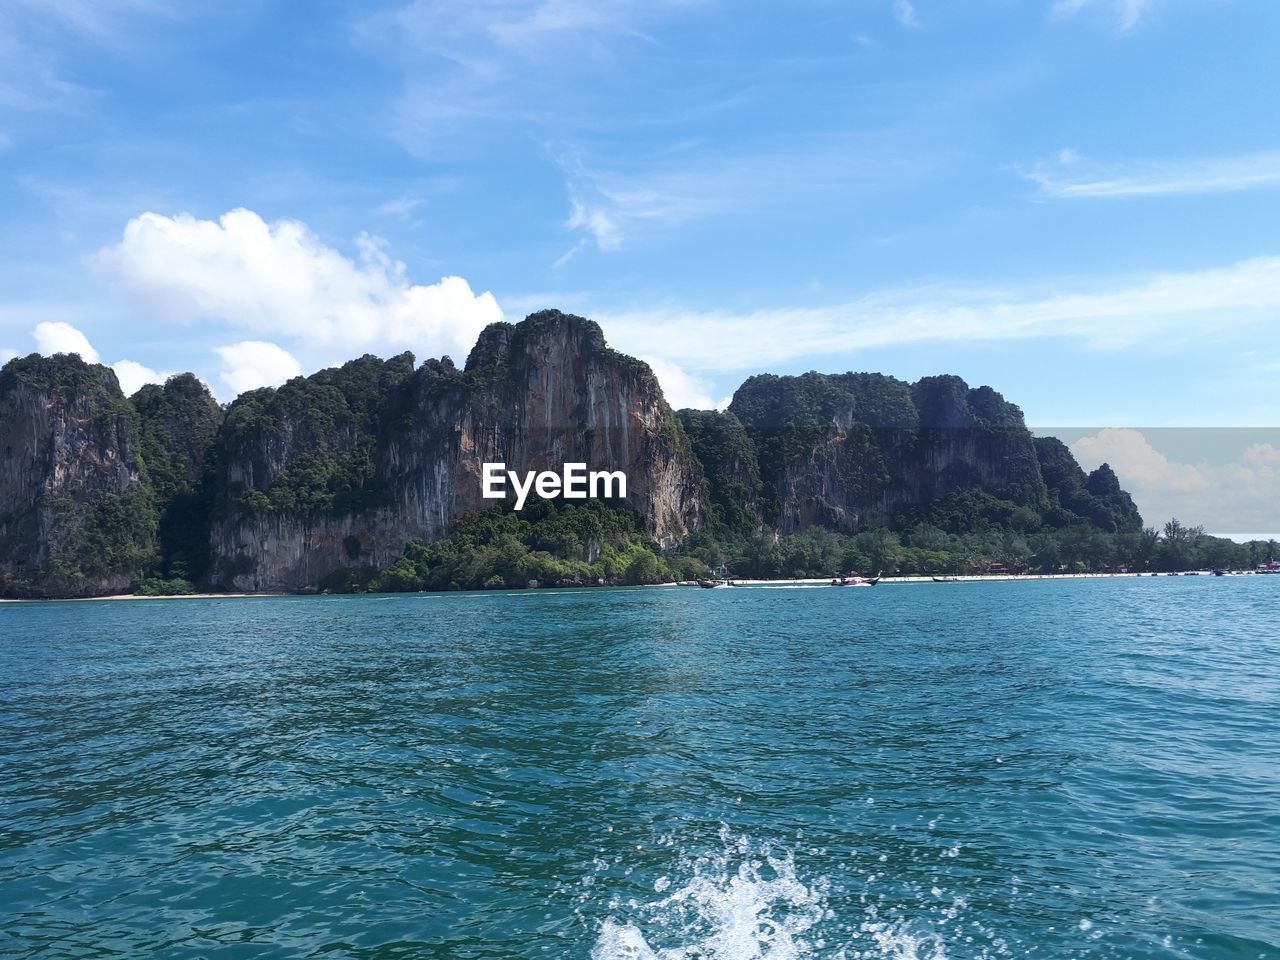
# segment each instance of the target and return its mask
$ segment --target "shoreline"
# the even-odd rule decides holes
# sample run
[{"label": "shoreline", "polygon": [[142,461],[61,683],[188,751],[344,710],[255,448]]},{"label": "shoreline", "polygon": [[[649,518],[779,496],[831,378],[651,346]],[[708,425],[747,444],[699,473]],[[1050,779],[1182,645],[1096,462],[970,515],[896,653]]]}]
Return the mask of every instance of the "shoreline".
[{"label": "shoreline", "polygon": [[[529,589],[507,588],[495,590],[439,591],[382,594],[248,593],[202,593],[171,595],[122,594],[92,597],[42,598],[0,598],[0,604],[21,603],[52,603],[237,599],[255,599],[289,597],[383,596],[468,593],[472,594],[560,592],[571,589],[608,590],[609,586],[572,588],[557,588],[553,587]],[[1123,579],[1143,579],[1155,576],[1167,577],[1176,575],[1166,572],[1139,573],[988,574],[956,575],[954,579],[936,581],[930,576],[887,576],[880,578],[880,584],[894,585],[993,582]],[[831,587],[831,577],[768,580],[739,578],[732,579],[732,586],[759,588],[815,587]],[[697,585],[688,581],[641,585],[647,588],[693,587]],[[1212,571],[1178,572],[1177,577],[1196,576],[1212,577]],[[1259,575],[1254,571],[1229,572],[1227,576]]]},{"label": "shoreline", "polygon": [[108,601],[112,602],[127,601],[220,599],[268,598],[286,596],[303,596],[303,594],[259,593],[239,593],[203,593],[159,595],[121,594],[89,597],[41,598],[0,598],[0,603],[56,603]]},{"label": "shoreline", "polygon": [[[878,583],[898,585],[967,582],[1006,582],[1049,580],[1081,580],[1143,578],[1150,577],[1150,573],[1066,573],[1060,574],[988,574],[954,575],[954,579],[935,581],[931,576],[882,576]],[[734,578],[733,585],[752,586],[781,586],[792,585],[801,586],[830,586],[833,578],[808,578],[781,580],[755,580]]]}]

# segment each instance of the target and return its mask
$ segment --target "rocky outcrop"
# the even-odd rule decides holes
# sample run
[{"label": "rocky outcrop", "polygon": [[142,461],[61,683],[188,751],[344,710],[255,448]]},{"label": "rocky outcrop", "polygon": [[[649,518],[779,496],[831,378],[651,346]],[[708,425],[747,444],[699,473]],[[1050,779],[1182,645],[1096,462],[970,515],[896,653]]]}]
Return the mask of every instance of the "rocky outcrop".
[{"label": "rocky outcrop", "polygon": [[758,451],[742,422],[731,412],[684,409],[678,413],[693,451],[704,472],[703,488],[700,497],[704,522],[709,528],[753,535],[764,528],[761,480]]},{"label": "rocky outcrop", "polygon": [[414,370],[410,355],[383,362],[371,357],[268,391],[244,395],[230,408],[219,445],[220,499],[211,534],[214,578],[220,585],[249,590],[293,590],[322,585],[326,577],[351,566],[383,567],[397,559],[409,539],[435,540],[445,535],[455,517],[496,503],[482,498],[482,465],[500,461],[513,471],[560,470],[564,462],[584,462],[592,470],[623,470],[629,480],[625,504],[643,514],[656,541],[670,548],[698,524],[700,472],[675,415],[668,408],[647,365],[609,349],[596,323],[549,310],[515,325],[495,324],[485,330],[461,371],[447,357]]},{"label": "rocky outcrop", "polygon": [[161,550],[161,563],[157,573],[167,578],[202,580],[208,571],[209,497],[208,477],[211,455],[224,413],[205,385],[189,372],[171,377],[162,385],[146,385],[129,399],[137,413],[137,445],[145,470],[145,478],[154,495],[158,516],[158,538]]},{"label": "rocky outcrop", "polygon": [[1032,438],[1024,425],[1021,411],[988,387],[970,388],[959,377],[930,377],[913,384],[877,374],[808,375],[796,377],[759,376],[751,378],[737,391],[728,411],[741,422],[758,453],[762,512],[766,522],[784,535],[817,525],[848,533],[891,522],[899,510],[978,488],[1017,503],[1037,503],[1046,495]]},{"label": "rocky outcrop", "polygon": [[1034,440],[1041,472],[1046,482],[1050,503],[1048,514],[1051,525],[1064,526],[1072,516],[1085,518],[1092,524],[1109,532],[1141,529],[1141,517],[1130,495],[1122,489],[1112,468],[1106,462],[1087,475],[1063,442],[1054,437],[1041,437]]},{"label": "rocky outcrop", "polygon": [[388,359],[367,356],[272,389],[248,391],[223,411],[196,377],[184,374],[125,399],[111,370],[67,356],[13,360],[0,371],[0,589],[6,595],[91,595],[127,589],[144,576],[192,580],[227,589],[283,592],[319,589],[395,563],[410,540],[435,541],[447,535],[461,516],[497,503],[482,497],[483,464],[500,463],[522,475],[580,461],[590,470],[624,471],[629,483],[623,507],[637,511],[652,538],[669,550],[699,530],[741,544],[762,533],[790,534],[816,525],[848,534],[878,525],[955,527],[963,522],[1021,530],[1088,524],[1107,531],[1135,530],[1142,521],[1109,466],[1086,475],[1059,441],[1032,439],[1019,409],[988,387],[971,388],[956,376],[927,377],[913,384],[878,374],[756,376],[742,384],[727,411],[670,411],[648,365],[611,350],[595,322],[551,311],[486,328],[461,369],[448,356],[418,365],[410,353]]},{"label": "rocky outcrop", "polygon": [[0,593],[11,596],[89,596],[126,590],[154,559],[155,511],[135,448],[135,412],[122,395],[115,374],[105,366],[86,364],[76,355],[32,356],[11,361],[0,372],[0,563]]}]

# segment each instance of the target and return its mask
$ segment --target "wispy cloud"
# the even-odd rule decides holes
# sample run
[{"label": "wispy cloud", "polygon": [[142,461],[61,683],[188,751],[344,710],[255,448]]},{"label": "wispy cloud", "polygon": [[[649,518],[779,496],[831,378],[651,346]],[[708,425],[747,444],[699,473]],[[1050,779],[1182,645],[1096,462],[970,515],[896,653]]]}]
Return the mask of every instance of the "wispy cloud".
[{"label": "wispy cloud", "polygon": [[590,166],[575,154],[561,160],[570,207],[565,227],[589,239],[602,251],[617,251],[635,237],[713,217],[789,209],[805,202],[821,201],[823,197],[847,201],[863,192],[881,189],[888,183],[907,184],[934,171],[942,158],[903,157],[894,146],[875,136],[814,137],[781,150],[743,152],[727,157],[717,151],[692,149],[654,157],[634,157],[624,164]]},{"label": "wispy cloud", "polygon": [[1074,16],[1087,8],[1099,8],[1109,10],[1116,19],[1121,30],[1129,30],[1136,26],[1155,6],[1155,0],[1055,0],[1051,8],[1051,15],[1057,19],[1066,19]]},{"label": "wispy cloud", "polygon": [[83,110],[99,96],[98,90],[72,79],[77,54],[65,48],[69,40],[83,47],[125,52],[140,40],[138,24],[145,20],[175,20],[192,13],[199,4],[179,4],[169,0],[12,0],[0,6],[0,106],[27,113],[72,112]]},{"label": "wispy cloud", "polygon": [[444,132],[461,126],[521,122],[537,127],[566,110],[572,97],[590,96],[594,86],[577,82],[583,64],[600,65],[611,61],[620,43],[650,43],[645,27],[667,16],[699,5],[700,0],[611,0],[607,3],[584,0],[482,0],[464,5],[444,0],[415,0],[364,19],[355,29],[358,43],[401,65],[406,80],[396,113],[397,137],[413,151],[427,156],[438,152],[451,142]]},{"label": "wispy cloud", "polygon": [[1073,150],[1062,150],[1054,160],[1042,161],[1021,172],[1024,177],[1038,185],[1043,195],[1058,198],[1103,198],[1181,195],[1246,191],[1280,186],[1280,150],[1259,152],[1233,156],[1107,167],[1087,161]]},{"label": "wispy cloud", "polygon": [[414,212],[425,202],[425,198],[410,194],[405,194],[382,203],[375,208],[375,212],[381,215],[388,216],[405,217]]},{"label": "wispy cloud", "polygon": [[1265,325],[1280,311],[1280,257],[1252,259],[1216,269],[1151,276],[1117,288],[1035,296],[1006,291],[977,291],[943,288],[888,291],[825,307],[764,309],[746,312],[680,310],[676,308],[594,313],[619,348],[632,353],[668,358],[697,373],[759,370],[783,362],[911,343],[1009,341],[1042,338],[1070,338],[1107,351],[1200,336],[1232,326]]},{"label": "wispy cloud", "polygon": [[97,40],[114,43],[127,34],[127,19],[134,16],[174,18],[182,11],[198,4],[178,4],[172,0],[11,0],[9,7],[13,15],[30,14],[62,29]]},{"label": "wispy cloud", "polygon": [[674,226],[731,208],[734,200],[725,192],[733,175],[728,171],[715,183],[708,182],[698,169],[650,172],[589,171],[577,159],[561,163],[566,172],[566,186],[571,210],[565,223],[566,229],[584,234],[602,251],[620,250],[625,239],[646,228]]},{"label": "wispy cloud", "polygon": [[909,28],[919,27],[920,23],[915,6],[911,0],[893,0],[893,14],[901,26]]},{"label": "wispy cloud", "polygon": [[401,40],[476,70],[483,70],[486,59],[473,53],[479,48],[497,48],[537,58],[547,46],[584,36],[643,35],[639,25],[662,8],[691,5],[679,0],[660,0],[656,4],[635,0],[481,0],[463,5],[447,0],[415,0],[366,21],[364,30],[381,31],[389,28],[399,32]]}]

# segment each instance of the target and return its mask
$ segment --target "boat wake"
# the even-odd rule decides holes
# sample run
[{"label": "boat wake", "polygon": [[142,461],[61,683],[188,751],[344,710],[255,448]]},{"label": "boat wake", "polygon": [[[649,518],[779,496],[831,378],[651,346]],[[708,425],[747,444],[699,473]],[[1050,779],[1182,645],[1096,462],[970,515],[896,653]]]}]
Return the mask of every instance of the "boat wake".
[{"label": "boat wake", "polygon": [[610,904],[613,914],[601,924],[591,955],[592,960],[798,960],[802,958],[924,960],[949,960],[944,939],[927,928],[921,931],[902,920],[881,921],[874,906],[862,905],[863,915],[852,927],[838,919],[828,903],[831,892],[824,878],[806,882],[797,875],[793,854],[741,838],[729,838],[723,833],[725,850],[683,865],[688,879],[676,888],[669,876],[659,877],[654,884],[655,900]]}]

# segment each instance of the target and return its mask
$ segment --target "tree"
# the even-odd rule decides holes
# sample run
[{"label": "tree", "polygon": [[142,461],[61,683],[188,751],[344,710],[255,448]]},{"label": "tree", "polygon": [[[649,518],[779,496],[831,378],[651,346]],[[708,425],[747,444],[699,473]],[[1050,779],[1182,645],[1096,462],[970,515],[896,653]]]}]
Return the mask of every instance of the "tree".
[{"label": "tree", "polygon": [[1187,570],[1193,565],[1194,555],[1194,546],[1197,540],[1204,535],[1203,527],[1188,527],[1174,517],[1165,524],[1163,531],[1163,541],[1160,551],[1160,563],[1163,568],[1169,570]]}]

